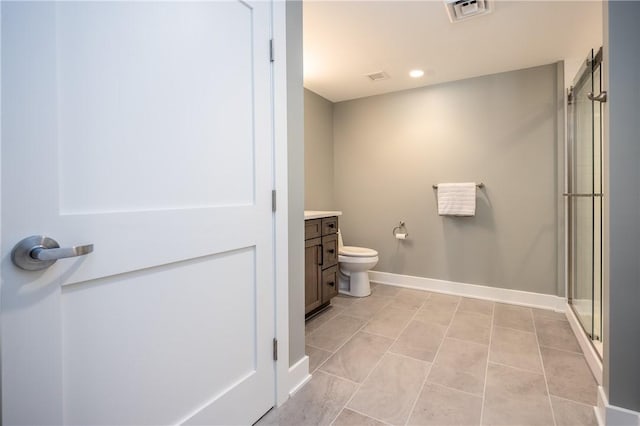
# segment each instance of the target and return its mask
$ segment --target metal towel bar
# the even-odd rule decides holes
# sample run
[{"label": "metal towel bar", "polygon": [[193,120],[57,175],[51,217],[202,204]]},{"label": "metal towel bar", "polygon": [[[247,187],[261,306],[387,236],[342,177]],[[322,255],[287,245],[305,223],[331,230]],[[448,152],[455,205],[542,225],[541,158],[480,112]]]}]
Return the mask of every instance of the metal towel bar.
[{"label": "metal towel bar", "polygon": [[[483,188],[485,186],[484,183],[481,182],[476,184],[476,187],[481,188]],[[433,186],[432,184],[433,189],[437,189],[438,188],[438,184],[434,184]]]},{"label": "metal towel bar", "polygon": [[603,193],[563,193],[562,195],[566,197],[603,197]]}]

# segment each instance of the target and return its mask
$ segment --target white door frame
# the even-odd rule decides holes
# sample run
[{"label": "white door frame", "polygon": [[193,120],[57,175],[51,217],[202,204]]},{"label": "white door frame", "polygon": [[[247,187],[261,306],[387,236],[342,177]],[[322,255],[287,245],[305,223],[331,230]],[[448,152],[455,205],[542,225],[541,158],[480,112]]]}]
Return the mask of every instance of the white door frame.
[{"label": "white door frame", "polygon": [[274,187],[276,191],[276,209],[274,221],[275,293],[275,328],[278,341],[278,360],[276,364],[276,407],[281,405],[289,398],[289,317],[288,226],[289,221],[288,206],[288,166],[287,103],[286,42],[286,2],[282,0],[273,0],[273,35],[274,50],[277,54],[277,60],[273,62],[274,142]]},{"label": "white door frame", "polygon": [[[272,27],[275,50],[279,51],[279,60],[273,63],[274,138],[274,187],[277,192],[277,207],[274,219],[275,292],[274,296],[275,306],[275,330],[278,341],[278,360],[275,365],[276,371],[276,399],[273,404],[280,407],[289,397],[289,316],[288,301],[289,297],[288,256],[288,203],[287,130],[286,47],[286,3],[282,0],[273,1]],[[2,392],[2,362],[0,358],[0,419],[2,414],[1,398]],[[0,151],[0,224],[2,208],[1,185],[1,148]],[[0,264],[0,278],[3,266],[9,259],[1,259]],[[0,129],[2,128],[1,111],[0,103]],[[2,135],[0,130],[0,149],[2,146]],[[0,241],[2,238],[2,229],[0,225]],[[2,346],[2,336],[0,336],[0,349]],[[0,21],[0,43],[1,41],[1,19]],[[0,97],[2,92],[2,88],[0,83]],[[2,315],[0,311],[0,324],[2,320]],[[0,279],[0,287],[4,283]],[[0,67],[0,82],[2,76]]]}]

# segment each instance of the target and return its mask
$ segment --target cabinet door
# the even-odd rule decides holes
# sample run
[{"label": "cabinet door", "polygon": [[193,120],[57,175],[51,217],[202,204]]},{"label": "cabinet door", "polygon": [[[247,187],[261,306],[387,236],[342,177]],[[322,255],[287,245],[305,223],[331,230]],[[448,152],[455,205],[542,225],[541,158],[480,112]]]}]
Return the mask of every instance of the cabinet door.
[{"label": "cabinet door", "polygon": [[338,269],[337,265],[329,268],[322,271],[322,303],[330,302],[330,299],[338,294],[338,275],[337,277]]},{"label": "cabinet door", "polygon": [[321,271],[320,267],[322,260],[322,242],[320,238],[305,241],[305,314],[320,306],[322,302]]},{"label": "cabinet door", "polygon": [[322,258],[322,268],[324,269],[328,267],[336,265],[338,261],[338,245],[337,234],[327,236],[323,237],[322,238],[323,255]]}]

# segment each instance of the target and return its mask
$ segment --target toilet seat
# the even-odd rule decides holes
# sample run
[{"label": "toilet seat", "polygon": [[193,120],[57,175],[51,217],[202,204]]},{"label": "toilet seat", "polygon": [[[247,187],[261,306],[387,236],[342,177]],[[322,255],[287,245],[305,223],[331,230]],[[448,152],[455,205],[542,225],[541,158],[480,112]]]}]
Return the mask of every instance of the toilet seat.
[{"label": "toilet seat", "polygon": [[347,257],[373,257],[378,256],[378,252],[372,249],[359,247],[349,246],[344,246],[339,248],[339,255]]},{"label": "toilet seat", "polygon": [[340,263],[359,264],[363,264],[371,262],[378,263],[378,256],[352,256],[338,255],[338,262]]}]

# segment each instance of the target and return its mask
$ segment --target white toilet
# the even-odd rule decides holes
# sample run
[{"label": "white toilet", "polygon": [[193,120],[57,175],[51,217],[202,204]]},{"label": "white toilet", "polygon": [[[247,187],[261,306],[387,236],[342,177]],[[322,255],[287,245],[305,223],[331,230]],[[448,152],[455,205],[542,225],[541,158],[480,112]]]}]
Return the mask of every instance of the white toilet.
[{"label": "white toilet", "polygon": [[371,294],[368,271],[374,267],[378,261],[378,252],[374,250],[366,248],[349,246],[344,246],[342,236],[340,231],[338,231],[338,238],[339,254],[338,258],[339,266],[339,293],[357,297],[365,297]]}]

